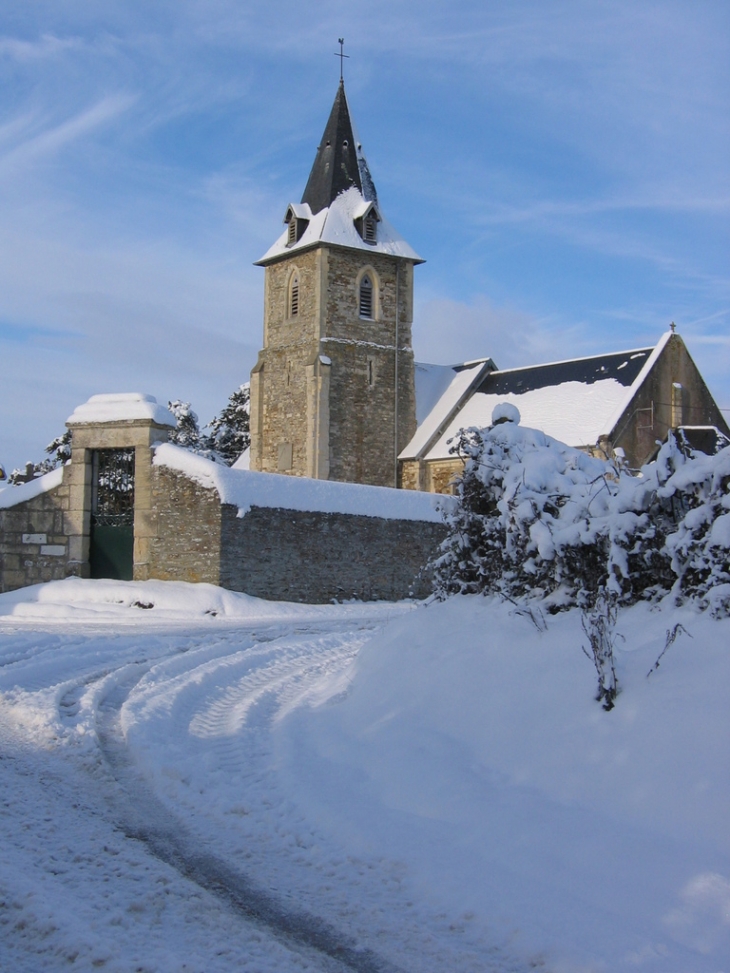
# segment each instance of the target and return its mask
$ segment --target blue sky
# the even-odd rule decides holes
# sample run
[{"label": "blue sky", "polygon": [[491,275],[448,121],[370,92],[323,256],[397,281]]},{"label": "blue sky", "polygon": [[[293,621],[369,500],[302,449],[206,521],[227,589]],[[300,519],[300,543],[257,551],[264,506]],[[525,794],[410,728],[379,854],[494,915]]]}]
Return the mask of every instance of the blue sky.
[{"label": "blue sky", "polygon": [[0,462],[9,467],[38,458],[76,405],[99,391],[139,391],[191,401],[203,421],[211,418],[250,371],[262,339],[263,271],[251,265],[277,237],[287,203],[300,198],[338,83],[337,37],[345,36],[345,75],[349,101],[386,216],[428,262],[416,270],[415,352],[420,360],[448,362],[489,355],[502,367],[653,344],[674,319],[721,406],[730,410],[730,7],[726,1],[498,2],[371,0],[366,4],[297,0],[36,0],[0,9]]}]

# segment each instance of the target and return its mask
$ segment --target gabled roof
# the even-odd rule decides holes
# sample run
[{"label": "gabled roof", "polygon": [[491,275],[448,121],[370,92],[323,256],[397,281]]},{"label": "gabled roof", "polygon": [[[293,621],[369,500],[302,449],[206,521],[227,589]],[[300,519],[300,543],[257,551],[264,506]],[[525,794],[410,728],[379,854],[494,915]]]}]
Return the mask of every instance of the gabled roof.
[{"label": "gabled roof", "polygon": [[554,438],[575,447],[595,445],[602,436],[610,435],[673,332],[666,332],[657,346],[506,370],[486,369],[462,391],[458,408],[454,408],[455,381],[439,401],[418,429],[412,441],[401,454],[402,459],[444,459],[450,456],[450,443],[462,428],[489,426],[495,405],[509,401],[519,409],[522,425],[539,429]]},{"label": "gabled roof", "polygon": [[366,201],[377,201],[377,194],[352,123],[343,81],[340,81],[332,109],[314,161],[301,202],[308,204],[314,215],[330,206],[339,194],[353,187],[358,189]]}]

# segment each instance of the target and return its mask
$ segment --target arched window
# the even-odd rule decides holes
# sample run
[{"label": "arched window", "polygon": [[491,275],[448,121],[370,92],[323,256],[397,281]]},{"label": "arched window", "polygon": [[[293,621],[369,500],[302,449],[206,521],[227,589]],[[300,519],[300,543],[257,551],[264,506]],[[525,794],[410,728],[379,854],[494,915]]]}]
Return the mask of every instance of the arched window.
[{"label": "arched window", "polygon": [[359,296],[359,311],[360,317],[371,319],[373,316],[373,284],[370,276],[366,273],[360,281]]},{"label": "arched window", "polygon": [[291,280],[290,287],[290,295],[289,310],[292,317],[297,316],[299,311],[299,279],[298,274],[294,274]]}]

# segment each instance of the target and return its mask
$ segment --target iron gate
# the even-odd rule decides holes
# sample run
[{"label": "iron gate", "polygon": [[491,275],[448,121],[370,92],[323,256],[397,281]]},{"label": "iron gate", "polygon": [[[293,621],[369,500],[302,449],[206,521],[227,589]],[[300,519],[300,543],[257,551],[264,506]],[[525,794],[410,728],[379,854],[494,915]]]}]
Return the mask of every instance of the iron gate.
[{"label": "iron gate", "polygon": [[94,450],[92,454],[91,532],[90,539],[90,577],[95,578],[108,578],[120,580],[133,580],[134,506],[134,448]]}]

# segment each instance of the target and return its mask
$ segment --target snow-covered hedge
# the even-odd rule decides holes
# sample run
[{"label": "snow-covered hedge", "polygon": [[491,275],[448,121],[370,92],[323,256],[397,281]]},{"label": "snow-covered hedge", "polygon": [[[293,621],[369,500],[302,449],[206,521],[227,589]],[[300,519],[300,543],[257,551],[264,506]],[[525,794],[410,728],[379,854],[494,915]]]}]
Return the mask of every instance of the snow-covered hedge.
[{"label": "snow-covered hedge", "polygon": [[496,592],[508,598],[547,597],[555,608],[573,605],[590,608],[600,593],[608,593],[615,602],[627,604],[673,591],[679,601],[691,597],[718,615],[730,615],[730,446],[712,457],[680,451],[673,437],[661,448],[656,462],[645,465],[636,477],[615,464],[591,457],[537,431],[519,426],[519,416],[498,416],[490,429],[464,429],[455,448],[465,460],[465,469],[457,488],[458,504],[445,516],[451,529],[435,565],[436,592],[441,598],[453,593]]}]

